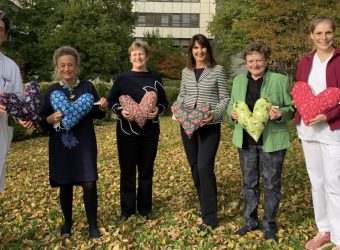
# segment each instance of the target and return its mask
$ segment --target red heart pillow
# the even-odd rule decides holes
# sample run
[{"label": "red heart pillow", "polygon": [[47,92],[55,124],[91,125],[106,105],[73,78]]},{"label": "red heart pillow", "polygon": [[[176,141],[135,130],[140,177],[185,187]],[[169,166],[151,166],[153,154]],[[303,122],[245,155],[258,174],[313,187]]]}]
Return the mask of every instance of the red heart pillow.
[{"label": "red heart pillow", "polygon": [[134,101],[129,95],[123,95],[119,97],[119,102],[123,109],[134,113],[135,115],[132,119],[139,125],[142,129],[148,119],[148,113],[150,113],[155,107],[157,103],[157,94],[153,91],[149,91],[144,95],[140,103],[139,104]]},{"label": "red heart pillow", "polygon": [[198,104],[196,108],[189,110],[186,108],[185,104],[181,105],[177,104],[177,102],[176,102],[172,105],[171,109],[175,117],[179,122],[183,128],[188,137],[190,138],[196,129],[197,129],[201,126],[202,120],[206,119],[208,118],[209,110],[209,105],[207,104]]},{"label": "red heart pillow", "polygon": [[291,93],[293,98],[294,104],[301,116],[305,124],[308,125],[311,119],[315,118],[318,115],[327,112],[335,106],[339,104],[340,100],[340,88],[333,87],[329,87],[317,95],[315,97],[313,94],[308,83],[299,81],[295,83]]}]

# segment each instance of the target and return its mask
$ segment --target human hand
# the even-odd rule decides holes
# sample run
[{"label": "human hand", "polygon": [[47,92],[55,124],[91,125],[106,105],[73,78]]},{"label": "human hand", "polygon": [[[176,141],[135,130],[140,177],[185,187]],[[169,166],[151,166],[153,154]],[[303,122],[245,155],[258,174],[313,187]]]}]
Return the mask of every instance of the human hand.
[{"label": "human hand", "polygon": [[236,112],[233,110],[231,113],[231,115],[232,119],[237,121],[238,120],[238,116]]},{"label": "human hand", "polygon": [[108,106],[108,102],[107,102],[106,98],[102,97],[98,102],[99,108],[100,110],[105,111],[106,107]]},{"label": "human hand", "polygon": [[24,121],[20,119],[18,119],[19,124],[23,127],[28,129],[32,129],[34,128],[33,123],[32,121]]},{"label": "human hand", "polygon": [[130,111],[123,109],[121,113],[124,118],[129,121],[134,121],[135,119],[135,115],[134,113],[136,112]]},{"label": "human hand", "polygon": [[47,123],[52,124],[59,123],[61,120],[63,116],[62,112],[61,111],[57,111],[46,118]]},{"label": "human hand", "polygon": [[6,107],[2,105],[0,105],[0,112],[4,113],[8,113],[6,111]]},{"label": "human hand", "polygon": [[213,122],[214,117],[214,113],[213,112],[209,112],[208,117],[207,118],[202,120],[201,125],[201,127],[211,122],[212,120]]},{"label": "human hand", "polygon": [[148,119],[154,119],[158,114],[159,110],[160,109],[156,106],[152,111],[148,113]]},{"label": "human hand", "polygon": [[315,117],[316,118],[311,119],[308,125],[309,126],[311,126],[319,123],[326,122],[327,120],[327,119],[326,115],[322,114],[320,114]]},{"label": "human hand", "polygon": [[269,114],[270,121],[271,120],[279,119],[282,115],[282,113],[278,106],[271,106],[268,112]]}]

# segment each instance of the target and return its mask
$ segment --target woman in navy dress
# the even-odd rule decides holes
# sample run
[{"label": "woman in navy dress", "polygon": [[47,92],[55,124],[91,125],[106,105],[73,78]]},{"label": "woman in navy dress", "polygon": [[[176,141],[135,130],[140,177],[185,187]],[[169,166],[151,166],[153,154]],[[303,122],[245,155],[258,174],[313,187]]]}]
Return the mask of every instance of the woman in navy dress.
[{"label": "woman in navy dress", "polygon": [[[64,218],[64,223],[61,229],[61,236],[66,237],[71,237],[73,188],[74,185],[81,185],[83,189],[83,196],[87,218],[89,225],[89,233],[90,237],[96,238],[100,236],[97,224],[97,193],[96,182],[98,178],[97,167],[97,147],[93,119],[99,119],[104,118],[107,102],[105,98],[99,99],[95,88],[91,82],[77,79],[77,74],[79,67],[79,53],[72,47],[64,46],[55,51],[53,61],[55,69],[54,76],[56,82],[49,86],[44,97],[40,112],[42,117],[42,127],[49,131],[49,175],[51,187],[60,187],[60,203]],[[54,93],[63,93],[71,104],[79,101],[84,98],[84,94],[89,94],[93,96],[94,105],[91,104],[90,111],[71,128],[63,127],[63,118],[64,114],[58,110],[54,110],[51,99]]]}]

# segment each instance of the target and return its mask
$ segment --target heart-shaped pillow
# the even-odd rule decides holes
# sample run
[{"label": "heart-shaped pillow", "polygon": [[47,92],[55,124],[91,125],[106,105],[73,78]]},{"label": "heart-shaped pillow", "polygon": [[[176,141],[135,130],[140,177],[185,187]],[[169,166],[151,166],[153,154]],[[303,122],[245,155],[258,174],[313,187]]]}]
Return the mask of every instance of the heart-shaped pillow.
[{"label": "heart-shaped pillow", "polygon": [[141,101],[139,104],[132,99],[129,95],[120,95],[119,100],[120,104],[123,109],[134,113],[135,115],[132,119],[137,123],[140,128],[143,128],[148,119],[148,113],[152,112],[154,109],[157,103],[158,98],[156,92],[152,91],[147,91],[149,92],[146,92]]},{"label": "heart-shaped pillow", "polygon": [[335,106],[339,104],[340,100],[340,88],[333,87],[329,87],[320,93],[318,95],[314,96],[308,83],[299,81],[295,83],[291,93],[293,98],[294,104],[301,116],[304,123],[308,125],[311,119],[315,118],[318,115],[327,112]]},{"label": "heart-shaped pillow", "polygon": [[202,120],[207,119],[209,116],[209,105],[207,104],[199,104],[193,109],[188,110],[185,104],[180,105],[176,102],[175,101],[171,107],[172,112],[175,117],[179,122],[183,128],[187,136],[190,138],[196,129],[197,129],[201,126]]},{"label": "heart-shaped pillow", "polygon": [[40,92],[38,83],[35,81],[31,81],[26,84],[24,88],[24,98],[19,98],[16,94],[12,93],[0,93],[0,104],[6,107],[6,110],[8,114],[16,118],[26,121],[32,121],[33,125],[37,127],[40,120],[39,112],[40,100]]},{"label": "heart-shaped pillow", "polygon": [[252,114],[247,105],[244,101],[236,101],[233,107],[238,117],[238,122],[257,143],[264,129],[269,117],[268,111],[271,106],[271,104],[267,98],[261,98],[256,101]]},{"label": "heart-shaped pillow", "polygon": [[68,99],[62,91],[56,90],[51,93],[50,99],[52,107],[55,112],[60,110],[63,114],[63,117],[61,121],[63,128],[68,131],[74,126],[92,109],[94,101],[94,95],[87,93],[83,94],[76,100],[72,102],[68,100]]}]

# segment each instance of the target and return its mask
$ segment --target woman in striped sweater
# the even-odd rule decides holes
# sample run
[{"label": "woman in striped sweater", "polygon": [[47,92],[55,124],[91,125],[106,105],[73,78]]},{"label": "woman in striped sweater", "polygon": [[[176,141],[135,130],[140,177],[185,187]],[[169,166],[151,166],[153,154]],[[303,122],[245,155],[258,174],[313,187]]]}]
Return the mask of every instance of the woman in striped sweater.
[{"label": "woman in striped sweater", "polygon": [[188,53],[187,65],[183,70],[180,91],[177,100],[177,104],[184,104],[189,110],[194,109],[197,105],[208,104],[210,108],[209,117],[202,121],[201,127],[194,132],[190,139],[181,127],[181,134],[184,147],[191,170],[200,205],[200,215],[203,221],[199,228],[206,231],[209,227],[214,228],[217,224],[217,191],[214,167],[215,156],[219,145],[221,124],[229,99],[229,92],[227,86],[226,74],[222,66],[216,64],[209,41],[204,35],[198,34],[193,36],[190,42]]}]

